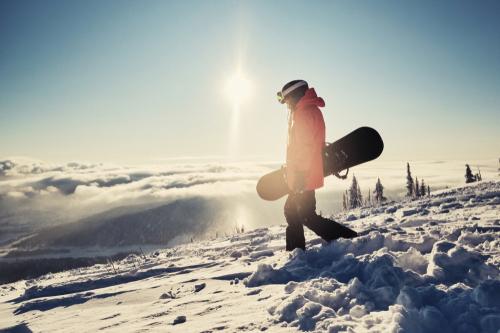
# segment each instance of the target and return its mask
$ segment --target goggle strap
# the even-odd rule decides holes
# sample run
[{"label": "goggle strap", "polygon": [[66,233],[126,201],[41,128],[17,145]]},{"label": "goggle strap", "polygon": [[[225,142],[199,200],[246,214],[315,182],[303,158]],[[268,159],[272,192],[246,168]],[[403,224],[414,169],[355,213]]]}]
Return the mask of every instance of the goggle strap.
[{"label": "goggle strap", "polygon": [[307,85],[307,82],[305,81],[299,81],[285,90],[281,93],[284,99],[289,93],[290,93],[296,89],[302,86]]}]

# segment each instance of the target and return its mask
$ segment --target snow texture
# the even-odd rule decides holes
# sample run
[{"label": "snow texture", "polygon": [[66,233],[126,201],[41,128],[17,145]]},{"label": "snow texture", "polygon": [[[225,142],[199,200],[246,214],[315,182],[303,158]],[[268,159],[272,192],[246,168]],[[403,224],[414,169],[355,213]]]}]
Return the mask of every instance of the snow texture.
[{"label": "snow texture", "polygon": [[439,333],[458,332],[497,333],[500,329],[500,182],[491,181],[445,190],[418,200],[390,204],[386,206],[364,208],[335,216],[336,220],[357,230],[361,236],[351,240],[340,239],[328,244],[307,232],[308,250],[284,251],[284,226],[257,229],[229,237],[183,245],[140,256],[131,256],[110,266],[100,265],[57,273],[0,286],[0,328],[10,332],[64,332],[70,327],[77,332],[150,332],[256,332],[260,331],[281,332],[434,332]]}]

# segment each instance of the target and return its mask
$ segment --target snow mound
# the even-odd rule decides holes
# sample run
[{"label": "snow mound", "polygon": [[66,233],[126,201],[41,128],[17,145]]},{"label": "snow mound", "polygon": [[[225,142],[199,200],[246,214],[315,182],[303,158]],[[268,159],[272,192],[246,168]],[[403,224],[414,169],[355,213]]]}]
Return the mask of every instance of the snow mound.
[{"label": "snow mound", "polygon": [[[276,323],[304,331],[333,332],[353,331],[358,332],[497,332],[500,328],[500,272],[498,264],[499,250],[498,229],[490,224],[470,227],[464,215],[488,212],[491,199],[500,195],[496,189],[478,193],[476,186],[440,193],[437,197],[414,202],[400,210],[391,208],[378,211],[387,214],[397,213],[392,221],[383,215],[377,219],[373,214],[368,217],[373,221],[384,221],[387,227],[372,231],[352,240],[339,240],[328,245],[314,247],[305,252],[298,250],[292,252],[288,261],[282,266],[261,265],[243,282],[249,287],[262,286],[270,284],[284,284],[285,296],[267,309]],[[476,203],[473,209],[464,204],[476,197]],[[490,187],[499,188],[499,183],[489,183]],[[432,216],[413,218],[416,214]],[[453,211],[443,215],[443,210]],[[436,207],[429,211],[425,207]]]}]

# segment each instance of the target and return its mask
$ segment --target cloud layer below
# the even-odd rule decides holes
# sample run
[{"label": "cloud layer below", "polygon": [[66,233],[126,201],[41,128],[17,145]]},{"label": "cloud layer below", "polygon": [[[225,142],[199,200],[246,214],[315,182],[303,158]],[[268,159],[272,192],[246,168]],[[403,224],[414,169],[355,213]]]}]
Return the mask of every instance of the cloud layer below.
[{"label": "cloud layer below", "polygon": [[[44,226],[73,222],[89,216],[121,207],[133,207],[152,206],[195,197],[227,203],[235,214],[234,223],[250,228],[266,225],[284,223],[282,215],[282,202],[265,202],[260,200],[255,193],[256,182],[260,176],[278,167],[277,163],[193,163],[132,166],[71,162],[66,164],[52,164],[25,158],[0,160],[0,228],[4,231],[32,230]],[[405,192],[406,162],[375,161],[351,170],[350,175],[355,174],[364,193],[373,188],[379,176],[390,197],[399,197]],[[465,161],[421,161],[411,163],[413,176],[423,179],[433,190],[463,183]],[[351,177],[345,182],[329,176],[324,188],[318,191],[318,209],[325,213],[332,213],[340,208],[341,193],[349,187]],[[480,167],[484,180],[498,177],[497,160],[470,161],[474,172]]]}]

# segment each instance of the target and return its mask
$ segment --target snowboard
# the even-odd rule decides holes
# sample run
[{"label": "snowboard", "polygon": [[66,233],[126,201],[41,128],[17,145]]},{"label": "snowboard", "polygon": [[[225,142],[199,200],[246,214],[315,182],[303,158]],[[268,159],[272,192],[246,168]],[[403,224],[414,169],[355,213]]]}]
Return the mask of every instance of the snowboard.
[{"label": "snowboard", "polygon": [[[325,177],[334,174],[341,178],[339,172],[369,161],[376,159],[382,153],[384,146],[382,138],[375,129],[368,127],[361,127],[332,143],[327,143],[323,151],[323,164]],[[290,192],[286,180],[286,166],[262,176],[259,180],[256,187],[257,192],[260,197],[265,200],[270,201],[278,200]]]}]

